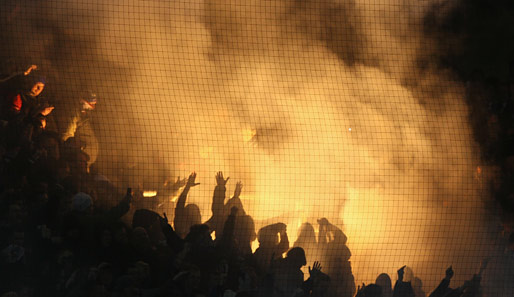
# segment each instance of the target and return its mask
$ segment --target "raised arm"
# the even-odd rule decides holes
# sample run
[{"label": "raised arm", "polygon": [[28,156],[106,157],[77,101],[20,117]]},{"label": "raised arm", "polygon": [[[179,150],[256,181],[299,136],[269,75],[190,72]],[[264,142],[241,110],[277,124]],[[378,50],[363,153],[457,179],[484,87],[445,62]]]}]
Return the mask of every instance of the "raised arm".
[{"label": "raised arm", "polygon": [[211,209],[214,217],[220,216],[224,217],[223,211],[224,209],[224,205],[226,189],[226,183],[228,182],[229,178],[228,176],[226,179],[223,177],[223,174],[220,170],[215,176],[217,184],[214,191]]},{"label": "raised arm", "polygon": [[410,282],[404,282],[403,280],[406,266],[405,265],[402,267],[397,271],[398,275],[398,279],[396,283],[393,292],[393,297],[415,297],[414,292],[412,286]]},{"label": "raised arm", "polygon": [[245,213],[243,205],[241,199],[239,198],[242,190],[243,185],[239,180],[236,185],[233,197],[227,201],[226,205],[225,206],[225,212],[228,213],[231,209],[233,207],[237,207],[238,209],[238,215],[243,215],[247,214]]},{"label": "raised arm", "polygon": [[232,198],[232,199],[236,199],[239,198],[242,190],[243,185],[241,181],[240,181],[236,183],[236,185],[233,197]]},{"label": "raised arm", "polygon": [[454,274],[454,272],[452,268],[452,266],[451,266],[446,270],[446,274],[445,277],[440,283],[436,289],[428,296],[431,297],[441,297],[445,296],[448,292],[450,281]]},{"label": "raised arm", "polygon": [[38,70],[37,65],[31,65],[27,70],[23,71],[16,72],[4,78],[0,79],[0,83],[2,83],[6,82],[11,79],[17,76],[21,76],[22,75],[26,76],[30,74],[32,71],[33,70]]},{"label": "raised arm", "polygon": [[315,283],[322,277],[323,273],[321,272],[322,268],[322,267],[320,263],[321,262],[315,261],[311,270],[311,266],[308,267],[309,274],[309,278],[305,281],[303,282],[302,289],[305,293],[311,293],[313,289],[314,283]]},{"label": "raised arm", "polygon": [[403,266],[399,269],[398,269],[397,273],[398,277],[398,281],[403,282],[403,279],[405,271],[406,265]]},{"label": "raised arm", "polygon": [[167,219],[166,213],[163,213],[163,217],[160,217],[160,223],[161,229],[166,239],[166,241],[169,247],[176,253],[180,252],[184,246],[184,242],[182,238],[176,233],[168,222],[168,217]]},{"label": "raised arm", "polygon": [[174,224],[176,232],[182,236],[186,235],[189,227],[186,223],[188,220],[185,213],[185,207],[188,193],[191,188],[200,184],[195,182],[196,176],[196,172],[191,173],[179,198],[176,205],[175,209]]},{"label": "raised arm", "polygon": [[191,188],[196,186],[200,184],[195,182],[196,176],[196,172],[192,172],[194,173],[191,173],[185,186],[177,202],[176,209],[184,209],[185,207],[186,202],[188,193]]}]

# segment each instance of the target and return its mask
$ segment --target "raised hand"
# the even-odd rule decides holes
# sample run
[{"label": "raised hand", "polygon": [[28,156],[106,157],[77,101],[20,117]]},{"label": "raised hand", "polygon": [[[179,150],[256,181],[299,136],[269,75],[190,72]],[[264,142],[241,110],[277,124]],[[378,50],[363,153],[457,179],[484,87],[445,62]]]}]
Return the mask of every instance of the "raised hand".
[{"label": "raised hand", "polygon": [[174,193],[180,189],[182,187],[187,184],[188,179],[181,179],[180,176],[178,176],[176,181],[168,180],[165,183],[164,190],[165,188],[166,193],[170,193],[170,194]]},{"label": "raised hand", "polygon": [[322,267],[320,263],[321,262],[315,261],[313,265],[312,270],[310,266],[308,268],[309,273],[311,277],[315,277],[319,275],[321,272]]},{"label": "raised hand", "polygon": [[199,183],[195,183],[196,176],[196,172],[192,172],[194,173],[191,173],[187,181],[187,186],[192,187],[199,185]]},{"label": "raised hand", "polygon": [[403,266],[397,271],[398,275],[398,280],[402,281],[403,280],[404,272],[405,272],[404,270],[406,267],[406,265]]},{"label": "raised hand", "polygon": [[124,198],[123,198],[125,202],[129,203],[129,205],[132,201],[134,197],[133,196],[132,188],[127,188],[126,194]]},{"label": "raised hand", "polygon": [[237,198],[240,196],[242,189],[243,185],[240,180],[239,182],[236,183],[235,191],[234,192],[234,196],[232,197]]},{"label": "raised hand", "polygon": [[48,107],[47,107],[41,110],[41,115],[46,116],[50,114],[55,108],[56,107],[50,106]]},{"label": "raised hand", "polygon": [[40,124],[40,128],[45,129],[47,124],[46,120],[44,117],[42,120],[41,118],[39,122]]},{"label": "raised hand", "polygon": [[183,186],[187,183],[187,179],[186,178],[182,179],[178,176],[176,181],[174,182],[173,187],[179,188]]},{"label": "raised hand", "polygon": [[163,217],[159,217],[159,222],[160,220],[161,227],[168,225],[168,220],[167,216],[165,212],[163,212]]},{"label": "raised hand", "polygon": [[286,232],[287,229],[287,225],[283,223],[276,223],[275,225],[277,232],[281,233]]},{"label": "raised hand", "polygon": [[228,181],[230,177],[228,177],[225,179],[224,180],[223,174],[220,170],[216,175],[215,177],[216,179],[217,185],[221,186],[225,186]]},{"label": "raised hand", "polygon": [[454,274],[454,272],[451,265],[446,271],[446,279],[450,280],[453,276]]},{"label": "raised hand", "polygon": [[36,70],[38,69],[37,65],[31,65],[23,74],[26,76],[30,74],[32,70]]}]

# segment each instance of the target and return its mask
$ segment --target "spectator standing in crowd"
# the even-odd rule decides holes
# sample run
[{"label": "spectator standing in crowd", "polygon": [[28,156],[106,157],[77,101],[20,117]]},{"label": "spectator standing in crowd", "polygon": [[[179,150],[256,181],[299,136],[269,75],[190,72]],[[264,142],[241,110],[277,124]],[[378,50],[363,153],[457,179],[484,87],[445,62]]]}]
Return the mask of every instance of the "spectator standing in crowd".
[{"label": "spectator standing in crowd", "polygon": [[96,93],[90,90],[84,90],[79,97],[78,104],[70,115],[67,116],[67,120],[64,125],[64,130],[62,133],[62,141],[65,142],[74,137],[74,144],[77,146],[89,156],[88,167],[96,161],[99,150],[99,145],[91,122],[92,120],[92,114],[96,107],[98,98]]}]

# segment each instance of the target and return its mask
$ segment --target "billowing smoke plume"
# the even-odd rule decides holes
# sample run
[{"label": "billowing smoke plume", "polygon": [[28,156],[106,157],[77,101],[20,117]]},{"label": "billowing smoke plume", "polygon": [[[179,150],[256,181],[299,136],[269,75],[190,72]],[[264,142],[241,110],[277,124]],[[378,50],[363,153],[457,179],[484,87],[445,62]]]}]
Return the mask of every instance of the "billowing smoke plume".
[{"label": "billowing smoke plume", "polygon": [[239,1],[230,0],[178,1],[97,1],[9,1],[2,10],[3,39],[9,41],[1,47],[3,60],[9,58],[42,64],[53,73],[56,84],[52,86],[59,105],[66,106],[74,97],[74,90],[84,87],[95,88],[101,97],[95,120],[102,147],[97,166],[121,187],[136,181],[146,188],[157,187],[165,177],[184,176],[196,170],[201,185],[191,192],[190,202],[198,204],[206,220],[210,214],[210,201],[216,171],[221,170],[231,178],[229,191],[238,179],[244,182],[243,202],[257,222],[285,221],[293,238],[301,222],[326,217],[344,230],[348,237],[356,281],[372,282],[381,271],[395,275],[396,269],[407,263],[424,282],[428,292],[440,279],[449,265],[453,263],[458,283],[470,277],[480,265],[480,260],[492,250],[484,204],[490,170],[479,162],[479,152],[468,123],[468,110],[464,100],[464,88],[433,65],[431,41],[423,37],[422,24],[426,7],[417,1],[410,4],[403,1],[305,1],[293,0]]}]

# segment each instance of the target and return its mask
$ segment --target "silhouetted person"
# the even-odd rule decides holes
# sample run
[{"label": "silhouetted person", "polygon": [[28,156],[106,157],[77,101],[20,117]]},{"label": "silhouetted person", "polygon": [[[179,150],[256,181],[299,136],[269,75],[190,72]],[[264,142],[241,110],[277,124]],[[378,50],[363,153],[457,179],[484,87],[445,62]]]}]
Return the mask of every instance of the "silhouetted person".
[{"label": "silhouetted person", "polygon": [[289,242],[286,230],[287,226],[282,223],[277,223],[275,224],[269,225],[262,228],[258,231],[257,238],[259,242],[259,246],[254,253],[254,257],[258,271],[261,275],[269,271],[270,263],[276,259],[281,258],[282,254],[288,250],[289,246]]},{"label": "silhouetted person", "polygon": [[175,231],[168,222],[168,219],[165,212],[162,217],[160,219],[161,229],[166,239],[167,246],[171,248],[171,249],[174,253],[178,253],[182,250],[184,245],[184,241]]},{"label": "silhouetted person", "polygon": [[382,289],[379,285],[375,284],[371,284],[366,286],[364,284],[362,288],[360,286],[358,290],[358,291],[355,297],[383,297],[382,290]]},{"label": "silhouetted person", "polygon": [[212,213],[211,217],[205,224],[209,226],[211,232],[215,232],[215,235],[218,239],[221,235],[224,223],[228,214],[225,205],[226,184],[230,178],[228,176],[225,180],[221,171],[215,175],[217,184],[214,191],[211,208]]},{"label": "silhouetted person", "polygon": [[258,237],[255,231],[255,225],[254,221],[252,217],[248,215],[239,215],[239,211],[236,217],[236,226],[234,232],[234,239],[236,240],[238,249],[241,256],[247,256],[252,254],[252,250],[251,245],[253,241]]},{"label": "silhouetted person", "polygon": [[194,171],[189,177],[187,182],[176,204],[174,221],[175,231],[180,237],[184,238],[187,234],[193,225],[201,224],[201,216],[199,208],[194,204],[190,204],[186,206],[186,202],[189,191],[192,187],[199,185],[199,183],[195,183],[196,175]]},{"label": "silhouetted person", "polygon": [[74,138],[70,138],[63,146],[63,163],[65,163],[69,169],[69,174],[65,177],[63,181],[63,185],[67,191],[75,193],[76,192],[89,192],[90,188],[90,176],[88,170],[88,165],[89,157],[86,153],[76,146],[74,142]]},{"label": "silhouetted person", "polygon": [[339,228],[329,222],[326,218],[318,220],[319,225],[318,244],[323,257],[323,261],[328,264],[326,270],[331,279],[332,286],[329,294],[345,297],[350,297],[354,296],[356,289],[350,261],[351,253],[349,249],[346,245],[347,237]]},{"label": "silhouetted person", "polygon": [[381,273],[376,279],[375,284],[381,287],[382,291],[382,296],[385,297],[392,297],[393,293],[392,287],[392,283],[391,279],[388,274],[384,273]]},{"label": "silhouetted person", "polygon": [[155,212],[147,209],[139,209],[134,212],[134,214],[132,218],[132,228],[142,227],[148,232],[152,225],[159,222],[159,220],[160,216]]},{"label": "silhouetted person", "polygon": [[[2,90],[0,97],[0,144],[6,151],[3,155],[4,159],[12,168],[6,169],[12,173],[16,179],[22,178],[16,174],[21,175],[23,171],[29,169],[32,163],[39,158],[39,152],[35,151],[32,145],[33,138],[41,133],[46,127],[46,117],[51,113],[54,108],[45,100],[41,96],[46,84],[46,80],[44,76],[32,73],[28,75],[19,77],[6,83],[9,88]],[[22,159],[15,159],[22,155]]]},{"label": "silhouetted person", "polygon": [[132,227],[134,228],[139,227],[143,227],[147,232],[152,244],[157,245],[166,240],[165,236],[163,233],[161,226],[161,221],[162,219],[160,215],[153,211],[145,209],[139,209],[134,212]]},{"label": "silhouetted person", "polygon": [[292,297],[295,296],[309,296],[313,288],[313,284],[315,280],[321,273],[321,266],[319,262],[315,262],[312,269],[309,267],[310,278],[306,281],[304,281],[304,275],[301,269],[306,263],[305,251],[300,247],[295,247],[288,251],[286,257],[278,259],[273,263],[274,289],[274,296]]},{"label": "silhouetted person", "polygon": [[299,230],[297,240],[294,242],[293,247],[302,247],[306,251],[307,255],[307,261],[312,262],[321,259],[321,252],[318,245],[316,236],[313,225],[307,222],[302,224]]},{"label": "silhouetted person", "polygon": [[488,263],[489,259],[484,259],[481,264],[480,269],[478,273],[473,275],[472,279],[465,281],[462,286],[454,289],[449,287],[450,281],[454,274],[454,272],[451,266],[446,270],[446,274],[444,279],[440,283],[436,289],[428,296],[431,297],[471,297],[478,297],[482,296],[480,282],[481,282],[482,274],[486,267]]},{"label": "silhouetted person", "polygon": [[32,179],[38,179],[38,180],[53,184],[58,183],[59,180],[65,176],[61,173],[64,169],[63,163],[61,160],[60,140],[57,133],[50,131],[45,131],[35,140],[35,145],[39,147],[39,151],[41,151],[41,156],[34,164],[33,172],[30,174]]},{"label": "silhouetted person", "polygon": [[63,125],[62,140],[65,141],[72,137],[74,137],[79,144],[80,148],[89,155],[90,159],[88,165],[94,164],[98,156],[99,144],[91,124],[92,117],[92,112],[95,110],[98,99],[96,93],[90,90],[80,92],[77,104],[72,113],[68,115],[68,119]]},{"label": "silhouetted person", "polygon": [[8,75],[0,79],[0,99],[1,120],[11,120],[13,115],[18,114],[23,104],[22,99],[22,95],[31,93],[37,95],[42,92],[45,84],[36,86],[42,90],[36,94],[36,91],[32,91],[34,84],[34,80],[45,80],[36,74],[30,75],[33,70],[37,70],[37,65],[31,65],[26,71],[18,71]]},{"label": "silhouetted person", "polygon": [[481,265],[479,269],[479,272],[473,275],[472,279],[469,279],[471,280],[465,282],[462,288],[463,288],[463,292],[462,297],[481,297],[482,295],[482,290],[481,285],[482,275],[487,266],[489,262],[490,258],[487,258],[482,260]]},{"label": "silhouetted person", "polygon": [[404,277],[405,269],[406,266],[403,266],[397,271],[398,275],[398,279],[395,285],[393,293],[393,297],[415,297],[414,291],[410,282],[405,282],[403,281]]},{"label": "silhouetted person", "polygon": [[132,199],[132,195],[129,193],[114,207],[105,212],[95,211],[92,199],[88,194],[80,192],[73,196],[72,207],[73,208],[71,213],[65,217],[64,226],[65,230],[74,231],[70,234],[74,234],[76,248],[73,252],[87,254],[89,253],[87,248],[95,248],[95,230],[99,230],[103,226],[113,224],[129,211]]},{"label": "silhouetted person", "polygon": [[482,296],[481,289],[481,275],[477,274],[475,274],[472,278],[472,279],[465,282],[463,286],[463,292],[462,297],[480,297]]},{"label": "silhouetted person", "polygon": [[312,248],[316,248],[317,246],[316,236],[315,234],[314,227],[309,223],[307,222],[302,224],[299,230],[297,239],[294,244],[293,247],[301,247],[305,249]]},{"label": "silhouetted person", "polygon": [[137,227],[132,230],[131,239],[130,238],[131,245],[136,252],[137,256],[136,260],[141,260],[147,262],[148,258],[152,257],[153,251],[154,251],[154,247],[150,241],[147,231],[142,227]]},{"label": "silhouetted person", "polygon": [[244,210],[243,205],[239,197],[241,193],[243,186],[241,182],[237,182],[233,197],[226,202],[224,213],[230,213],[235,207],[237,210],[235,220],[235,227],[233,233],[233,238],[238,251],[239,255],[245,257],[252,254],[251,244],[257,237],[255,229],[255,225],[254,221],[252,217],[246,214]]},{"label": "silhouetted person", "polygon": [[204,277],[208,275],[207,273],[217,265],[218,257],[214,242],[211,237],[211,233],[208,226],[204,224],[195,225],[190,228],[190,231],[185,238],[185,244],[184,248],[186,252],[185,262],[193,264],[199,267]]},{"label": "silhouetted person", "polygon": [[454,272],[451,265],[446,271],[445,276],[438,286],[429,296],[430,297],[441,297],[446,296],[454,291],[454,290],[449,287],[452,276],[453,278]]},{"label": "silhouetted person", "polygon": [[423,284],[421,279],[417,277],[414,277],[412,281],[412,286],[416,297],[426,297],[426,293],[423,290]]},{"label": "silhouetted person", "polygon": [[23,123],[33,125],[36,127],[45,129],[46,125],[46,116],[50,114],[54,108],[45,101],[40,96],[46,85],[46,78],[39,73],[32,73],[21,77],[14,82],[9,82],[10,87],[6,90],[3,91],[1,104],[2,106],[2,119],[9,121],[16,121],[17,126]]},{"label": "silhouetted person", "polygon": [[240,269],[238,273],[238,284],[237,286],[238,292],[236,296],[253,296],[257,297],[258,281],[257,276],[253,267],[248,265],[243,265]]}]

